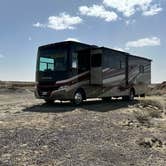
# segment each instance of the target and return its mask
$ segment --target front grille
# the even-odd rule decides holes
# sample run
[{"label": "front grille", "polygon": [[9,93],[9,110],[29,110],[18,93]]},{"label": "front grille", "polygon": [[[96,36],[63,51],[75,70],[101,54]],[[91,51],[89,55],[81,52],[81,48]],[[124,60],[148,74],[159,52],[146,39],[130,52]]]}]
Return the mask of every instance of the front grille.
[{"label": "front grille", "polygon": [[59,87],[57,86],[49,86],[48,84],[44,86],[40,85],[37,86],[38,92],[38,93],[40,96],[49,97],[51,92],[55,90],[58,90]]},{"label": "front grille", "polygon": [[54,86],[55,82],[39,82],[38,85],[41,86]]}]

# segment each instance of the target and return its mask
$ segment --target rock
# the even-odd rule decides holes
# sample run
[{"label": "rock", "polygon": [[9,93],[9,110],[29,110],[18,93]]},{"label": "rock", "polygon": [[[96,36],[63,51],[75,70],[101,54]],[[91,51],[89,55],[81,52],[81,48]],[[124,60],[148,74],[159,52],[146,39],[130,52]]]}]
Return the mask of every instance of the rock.
[{"label": "rock", "polygon": [[147,148],[153,148],[154,147],[161,148],[163,145],[162,141],[157,138],[153,137],[151,138],[147,138],[141,139],[138,143],[139,145],[144,147]]}]

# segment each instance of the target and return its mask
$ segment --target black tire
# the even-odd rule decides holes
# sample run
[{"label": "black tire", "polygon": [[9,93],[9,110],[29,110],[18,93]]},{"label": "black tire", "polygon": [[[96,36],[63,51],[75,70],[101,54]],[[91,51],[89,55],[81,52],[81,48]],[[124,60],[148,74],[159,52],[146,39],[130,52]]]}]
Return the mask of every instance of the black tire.
[{"label": "black tire", "polygon": [[79,91],[76,91],[73,98],[73,102],[75,106],[77,106],[82,105],[83,101],[83,99],[84,97],[82,92],[78,90]]},{"label": "black tire", "polygon": [[139,96],[144,98],[145,97],[145,93],[143,94],[142,94]]},{"label": "black tire", "polygon": [[102,100],[104,102],[110,102],[112,98],[113,97],[103,97]]},{"label": "black tire", "polygon": [[53,104],[54,102],[54,100],[52,99],[44,99],[47,105],[48,104]]},{"label": "black tire", "polygon": [[129,97],[129,101],[133,101],[135,96],[135,94],[134,89],[131,89],[130,92]]},{"label": "black tire", "polygon": [[131,89],[129,95],[127,96],[122,96],[122,100],[125,101],[133,101],[135,96],[135,92],[134,89]]}]

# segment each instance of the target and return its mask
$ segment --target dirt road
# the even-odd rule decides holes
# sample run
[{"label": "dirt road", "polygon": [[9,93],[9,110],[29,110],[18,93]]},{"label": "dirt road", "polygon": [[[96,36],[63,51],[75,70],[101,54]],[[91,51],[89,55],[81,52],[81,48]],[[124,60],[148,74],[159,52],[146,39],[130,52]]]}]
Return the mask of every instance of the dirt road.
[{"label": "dirt road", "polygon": [[152,97],[141,101],[138,99],[132,103],[125,102],[120,100],[114,100],[109,103],[103,103],[101,100],[84,102],[84,105],[78,108],[73,107],[70,103],[56,103],[52,105],[46,105],[43,101],[35,99],[32,92],[28,90],[20,90],[22,89],[10,91],[4,90],[0,90],[0,165],[66,165],[87,166],[91,165],[100,166],[127,166],[131,165],[136,166],[146,165],[157,166],[166,166],[166,115],[165,108],[166,98],[162,97]]}]

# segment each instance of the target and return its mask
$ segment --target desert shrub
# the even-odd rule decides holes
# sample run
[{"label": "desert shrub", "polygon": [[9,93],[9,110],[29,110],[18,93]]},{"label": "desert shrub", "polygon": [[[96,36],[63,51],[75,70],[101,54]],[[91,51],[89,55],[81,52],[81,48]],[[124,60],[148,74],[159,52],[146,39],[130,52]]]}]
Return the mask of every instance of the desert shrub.
[{"label": "desert shrub", "polygon": [[140,112],[136,111],[135,114],[135,116],[139,123],[143,124],[141,125],[146,125],[147,126],[148,125],[149,127],[150,123],[150,118],[147,112],[143,111],[138,111]]},{"label": "desert shrub", "polygon": [[155,118],[161,118],[161,112],[158,110],[151,110],[149,111],[148,112],[150,117]]}]

